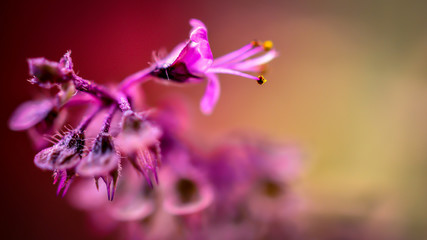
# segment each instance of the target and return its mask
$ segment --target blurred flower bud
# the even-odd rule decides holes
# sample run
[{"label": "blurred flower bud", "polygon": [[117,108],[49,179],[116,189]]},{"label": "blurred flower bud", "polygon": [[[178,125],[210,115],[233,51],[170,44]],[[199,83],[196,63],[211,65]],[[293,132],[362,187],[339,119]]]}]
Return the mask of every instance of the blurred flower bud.
[{"label": "blurred flower bud", "polygon": [[29,71],[30,75],[34,77],[28,81],[32,82],[30,83],[36,84],[44,88],[50,88],[54,85],[63,83],[71,80],[73,72],[72,67],[73,66],[70,55],[70,52],[67,52],[61,59],[59,62],[50,61],[44,58],[36,58],[28,59]]}]

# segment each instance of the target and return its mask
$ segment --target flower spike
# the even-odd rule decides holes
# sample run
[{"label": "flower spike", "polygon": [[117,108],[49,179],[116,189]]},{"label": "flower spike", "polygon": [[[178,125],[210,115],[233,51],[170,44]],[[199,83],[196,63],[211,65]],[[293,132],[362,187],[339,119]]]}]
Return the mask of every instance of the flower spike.
[{"label": "flower spike", "polygon": [[[278,56],[271,41],[253,41],[238,49],[215,59],[210,46],[207,27],[202,21],[192,18],[189,22],[191,29],[187,40],[179,44],[168,54],[160,54],[153,56],[154,64],[127,77],[114,89],[83,78],[76,74],[71,56],[71,51],[67,51],[58,61],[51,61],[42,57],[28,59],[30,82],[48,90],[43,98],[22,104],[13,114],[9,121],[9,128],[18,131],[27,130],[30,136],[38,140],[45,136],[45,141],[36,141],[39,151],[34,158],[35,165],[44,170],[53,171],[54,184],[58,184],[57,194],[65,194],[76,177],[90,178],[95,180],[96,187],[99,191],[99,179],[103,179],[108,200],[113,200],[121,171],[122,166],[132,166],[139,176],[147,179],[144,185],[156,190],[152,187],[160,181],[162,160],[167,164],[175,163],[177,167],[181,163],[192,165],[193,154],[180,140],[180,134],[184,135],[188,126],[182,114],[171,113],[164,109],[160,110],[146,109],[146,104],[137,89],[130,89],[133,85],[153,79],[166,84],[173,83],[182,84],[207,82],[204,94],[200,101],[200,109],[205,114],[211,114],[219,99],[221,88],[218,74],[229,74],[253,80],[262,86],[266,81],[263,75],[266,64]],[[169,211],[177,213],[192,213],[203,209],[211,204],[213,193],[207,179],[192,172],[188,176],[185,167],[175,173],[178,177],[169,183],[171,188],[185,195],[169,195],[170,199]],[[77,114],[70,120],[81,118],[75,129],[67,128],[65,132],[54,133],[63,125],[68,108],[78,105],[88,105],[88,113],[81,115]],[[196,194],[186,194],[187,188],[194,188]],[[100,122],[97,116],[105,112],[107,116]],[[181,203],[188,204],[182,209]],[[96,124],[101,127],[93,128]],[[51,145],[46,147],[49,141]],[[191,195],[189,199],[184,198]]]}]

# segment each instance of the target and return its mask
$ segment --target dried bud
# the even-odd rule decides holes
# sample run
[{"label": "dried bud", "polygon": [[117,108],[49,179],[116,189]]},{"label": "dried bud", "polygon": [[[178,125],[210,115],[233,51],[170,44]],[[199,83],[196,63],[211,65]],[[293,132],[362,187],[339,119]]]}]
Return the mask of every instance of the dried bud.
[{"label": "dried bud", "polygon": [[38,58],[28,59],[29,71],[30,75],[34,77],[28,81],[32,82],[30,83],[36,84],[42,87],[46,88],[50,88],[54,85],[63,83],[69,81],[73,72],[72,67],[73,66],[70,55],[70,52],[67,52],[61,59],[59,62],[50,61],[44,58]]}]

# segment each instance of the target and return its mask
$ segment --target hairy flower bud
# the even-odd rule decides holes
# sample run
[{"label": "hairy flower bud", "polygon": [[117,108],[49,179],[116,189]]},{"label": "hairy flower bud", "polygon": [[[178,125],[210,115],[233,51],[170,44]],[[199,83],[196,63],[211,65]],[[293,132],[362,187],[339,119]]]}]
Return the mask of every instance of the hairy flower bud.
[{"label": "hairy flower bud", "polygon": [[30,83],[36,84],[42,87],[46,88],[50,88],[54,85],[63,83],[71,80],[71,76],[73,72],[72,68],[73,66],[70,55],[71,52],[67,52],[61,59],[59,62],[50,61],[44,58],[36,58],[28,59],[29,71],[30,75],[34,77],[28,81],[32,82]]},{"label": "hairy flower bud", "polygon": [[62,169],[70,169],[76,166],[80,160],[82,155],[85,143],[85,138],[83,132],[78,130],[72,130],[64,135],[64,137],[57,143],[51,147],[44,149],[37,154],[34,159],[35,164],[40,168],[49,170]]},{"label": "hairy flower bud", "polygon": [[102,132],[98,134],[98,135],[89,154],[84,158],[77,168],[77,173],[78,173],[84,176],[102,176],[106,175],[114,169],[118,168],[120,156],[116,151],[114,144],[113,137],[108,133]]}]

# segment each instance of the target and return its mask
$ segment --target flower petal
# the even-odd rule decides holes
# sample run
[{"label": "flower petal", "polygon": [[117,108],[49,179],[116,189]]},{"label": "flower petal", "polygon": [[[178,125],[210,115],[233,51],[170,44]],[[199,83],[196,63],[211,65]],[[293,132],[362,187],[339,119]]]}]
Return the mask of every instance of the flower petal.
[{"label": "flower petal", "polygon": [[206,29],[206,27],[203,22],[197,19],[190,19],[189,24],[190,22],[190,24],[193,28],[202,27]]},{"label": "flower petal", "polygon": [[193,30],[190,35],[190,40],[197,43],[205,41],[208,41],[207,33],[207,29],[203,27],[198,27]]},{"label": "flower petal", "polygon": [[141,196],[126,196],[122,199],[115,205],[109,209],[109,213],[116,219],[122,221],[134,221],[143,219],[149,216],[153,213],[155,209],[155,205],[153,199],[148,198]]},{"label": "flower petal", "polygon": [[172,64],[177,58],[183,50],[187,44],[186,42],[181,42],[183,43],[178,44],[166,57],[160,60],[156,61],[156,65],[159,67],[166,67]]},{"label": "flower petal", "polygon": [[120,156],[117,152],[113,152],[106,154],[95,154],[90,151],[89,155],[82,159],[81,163],[78,166],[76,171],[83,176],[101,176],[107,174],[114,169],[118,168],[120,160]]},{"label": "flower petal", "polygon": [[200,103],[200,107],[202,112],[205,114],[211,114],[219,98],[220,94],[220,84],[218,78],[215,74],[207,74],[208,80],[208,81],[205,93]]},{"label": "flower petal", "polygon": [[172,65],[181,62],[185,63],[187,68],[191,74],[203,74],[212,64],[213,60],[213,56],[208,41],[203,41],[197,42],[189,41],[182,51],[180,53],[178,57],[177,57]]},{"label": "flower petal", "polygon": [[185,215],[199,212],[207,208],[212,203],[214,196],[213,188],[204,175],[191,167],[180,166],[179,170],[166,169],[163,173],[163,178],[165,181],[163,186],[164,196],[163,207],[165,211],[173,215]]},{"label": "flower petal", "polygon": [[52,151],[53,151],[52,148],[48,148],[41,150],[34,158],[34,162],[36,166],[42,169],[53,170],[55,170],[54,169],[53,165],[50,160]]},{"label": "flower petal", "polygon": [[13,114],[9,121],[9,127],[11,130],[18,131],[29,129],[37,124],[47,117],[54,107],[54,102],[50,99],[41,99],[43,100],[29,101],[24,103],[17,108]]},{"label": "flower petal", "polygon": [[189,22],[192,24],[193,28],[190,34],[190,39],[186,46],[182,50],[177,57],[173,63],[174,64],[181,62],[185,63],[185,64],[189,71],[193,74],[202,74],[212,65],[213,61],[213,57],[207,36],[207,30],[203,23],[194,19]]}]

